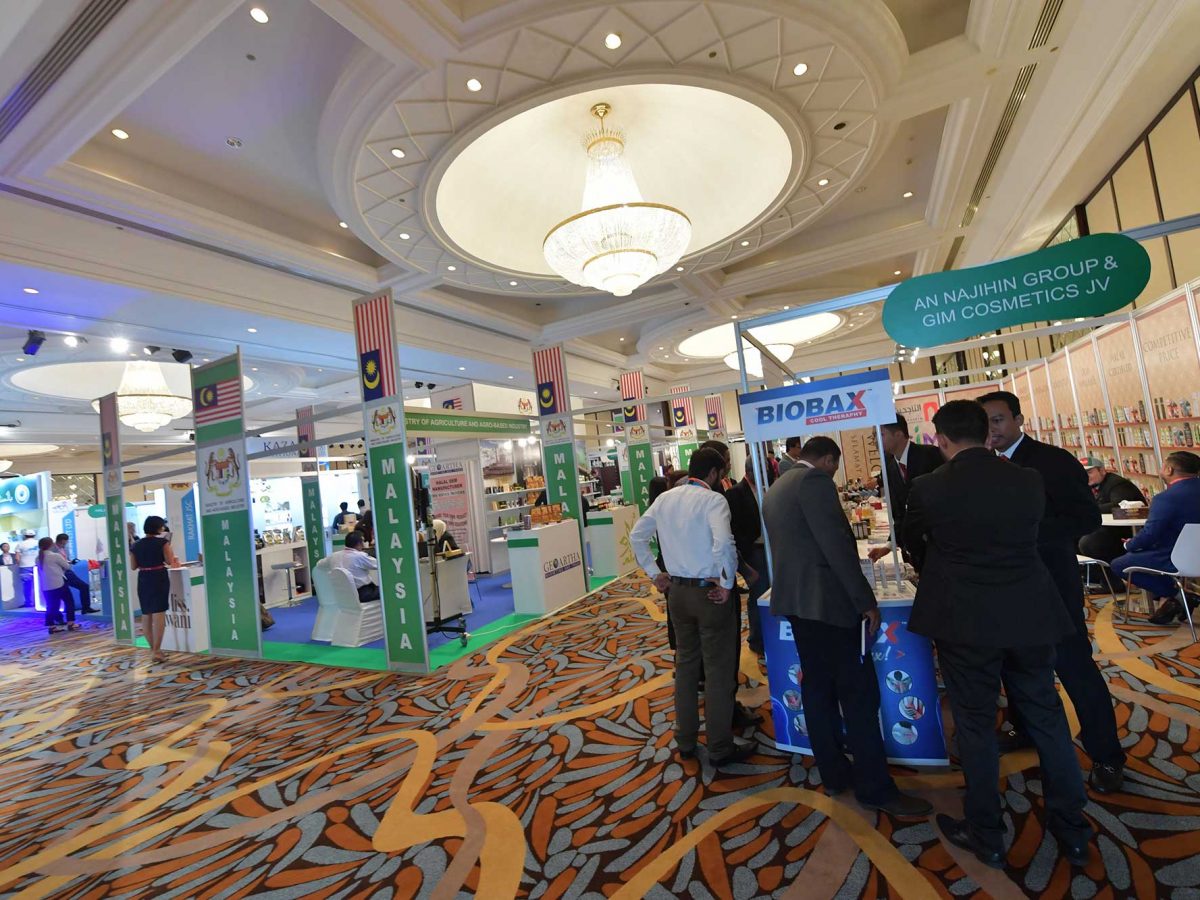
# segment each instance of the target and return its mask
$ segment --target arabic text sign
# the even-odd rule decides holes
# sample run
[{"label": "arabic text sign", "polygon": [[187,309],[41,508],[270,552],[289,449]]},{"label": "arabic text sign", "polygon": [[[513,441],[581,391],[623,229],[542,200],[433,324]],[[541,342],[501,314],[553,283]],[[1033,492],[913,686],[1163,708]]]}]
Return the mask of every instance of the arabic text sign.
[{"label": "arabic text sign", "polygon": [[1142,293],[1150,277],[1150,260],[1143,246],[1120,234],[1096,234],[1053,246],[1036,252],[987,265],[920,276],[898,285],[886,300],[883,313],[884,330],[899,344],[910,347],[934,346],[1030,322],[1102,316],[1126,306]]},{"label": "arabic text sign", "polygon": [[880,425],[894,422],[896,415],[888,371],[881,370],[800,384],[738,396],[746,441],[767,441],[817,431],[831,431]]}]

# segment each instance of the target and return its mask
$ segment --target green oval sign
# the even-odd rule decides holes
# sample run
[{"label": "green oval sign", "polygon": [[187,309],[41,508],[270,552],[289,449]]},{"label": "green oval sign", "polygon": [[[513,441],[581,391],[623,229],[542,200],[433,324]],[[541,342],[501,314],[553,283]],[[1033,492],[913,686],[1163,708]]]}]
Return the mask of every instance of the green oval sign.
[{"label": "green oval sign", "polygon": [[885,330],[897,343],[909,347],[931,347],[1030,322],[1096,317],[1121,309],[1137,298],[1149,282],[1151,264],[1146,250],[1134,240],[1119,234],[1096,234],[1049,247],[1033,253],[982,266],[915,277],[898,285],[885,301],[882,320]]},{"label": "green oval sign", "polygon": [[106,514],[106,510],[104,504],[95,504],[88,507],[88,516],[95,519],[104,518]]}]

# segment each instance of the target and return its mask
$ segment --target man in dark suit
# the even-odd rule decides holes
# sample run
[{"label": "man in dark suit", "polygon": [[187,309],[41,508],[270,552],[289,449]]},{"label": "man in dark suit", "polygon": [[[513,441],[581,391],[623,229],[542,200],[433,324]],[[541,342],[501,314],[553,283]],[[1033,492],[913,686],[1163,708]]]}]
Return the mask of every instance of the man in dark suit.
[{"label": "man in dark suit", "polygon": [[888,486],[891,495],[892,515],[899,547],[904,550],[904,518],[910,486],[915,479],[940,467],[944,461],[938,447],[914,443],[910,438],[909,426],[903,415],[897,413],[896,422],[881,426],[882,447],[887,468]]},{"label": "man in dark suit", "polygon": [[[1090,784],[1103,794],[1118,791],[1122,786],[1125,755],[1118,738],[1115,717],[1107,683],[1095,663],[1084,611],[1084,599],[1076,552],[1079,539],[1101,526],[1100,512],[1081,465],[1068,451],[1038,441],[1022,432],[1023,418],[1017,396],[1000,390],[978,398],[989,418],[989,447],[1022,467],[1036,469],[1042,476],[1046,500],[1038,538],[1040,555],[1076,628],[1057,644],[1055,670],[1078,715],[1082,745],[1093,762]],[[1029,745],[1021,723],[1020,702],[1010,703],[1010,715],[1013,732],[1001,737],[1003,750]]]},{"label": "man in dark suit", "polygon": [[761,654],[764,649],[757,601],[771,585],[768,571],[753,467],[748,458],[744,478],[725,493],[731,515],[731,525],[740,560],[758,575],[752,583],[748,582],[747,617],[749,625],[748,646],[757,654]]},{"label": "man in dark suit", "polygon": [[[1200,456],[1188,451],[1175,451],[1169,455],[1162,466],[1161,477],[1167,484],[1167,489],[1153,498],[1147,520],[1143,528],[1125,544],[1125,554],[1113,560],[1112,567],[1115,576],[1123,579],[1127,568],[1138,566],[1166,571],[1177,570],[1170,557],[1184,525],[1200,523]],[[1135,572],[1132,577],[1134,583],[1162,599],[1162,604],[1151,619],[1154,624],[1166,625],[1183,616],[1183,609],[1177,598],[1177,588],[1173,578]]]},{"label": "man in dark suit", "polygon": [[[899,816],[924,816],[933,810],[926,800],[900,793],[889,773],[879,723],[879,689],[872,654],[861,655],[861,628],[877,631],[880,619],[875,596],[862,571],[856,544],[833,481],[841,455],[840,447],[827,437],[811,438],[801,450],[799,463],[779,478],[766,495],[763,512],[772,553],[772,581],[771,614],[789,619],[802,667],[801,691],[813,754],[828,792],[834,795],[852,787],[860,804]],[[843,719],[853,766],[844,755],[841,737]]]},{"label": "man in dark suit", "polygon": [[978,402],[963,400],[946,403],[933,418],[939,444],[949,462],[939,470],[916,480],[910,494],[905,539],[921,575],[908,629],[934,640],[957,731],[959,755],[966,782],[965,821],[939,814],[938,825],[951,843],[970,850],[990,867],[1003,867],[1005,856],[998,750],[994,737],[995,712],[1003,673],[1011,698],[1020,701],[1026,728],[1039,754],[1049,827],[1071,863],[1086,866],[1091,829],[1083,814],[1087,799],[1063,707],[1054,686],[1055,641],[1074,632],[1074,625],[1038,552],[1038,533],[1046,501],[1042,479],[1035,470],[1010,465],[987,450],[988,417]]},{"label": "man in dark suit", "polygon": [[[1089,485],[1093,492],[1102,515],[1110,513],[1124,501],[1146,502],[1145,496],[1133,482],[1119,475],[1107,471],[1104,462],[1097,458],[1088,456],[1080,460],[1086,471]],[[1133,536],[1132,529],[1125,527],[1100,526],[1100,528],[1080,538],[1078,548],[1081,555],[1109,562],[1122,554],[1124,541]]]}]

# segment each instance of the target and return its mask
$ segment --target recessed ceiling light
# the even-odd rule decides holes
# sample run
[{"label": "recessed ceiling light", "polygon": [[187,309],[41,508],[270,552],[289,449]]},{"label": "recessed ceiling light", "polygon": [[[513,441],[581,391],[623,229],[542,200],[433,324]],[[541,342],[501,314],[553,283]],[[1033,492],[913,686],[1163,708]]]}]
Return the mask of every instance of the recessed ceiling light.
[{"label": "recessed ceiling light", "polygon": [[207,363],[211,361],[210,358],[204,358],[203,357],[202,362]]},{"label": "recessed ceiling light", "polygon": [[803,76],[808,70],[807,64],[803,62],[798,62],[793,69],[793,74],[798,77]]},{"label": "recessed ceiling light", "polygon": [[895,270],[893,274],[896,276],[900,276],[902,274],[902,270]]},{"label": "recessed ceiling light", "polygon": [[507,376],[508,380],[514,380],[515,376],[511,375]]},{"label": "recessed ceiling light", "polygon": [[129,348],[129,344],[128,340],[121,338],[114,338],[110,340],[110,348],[115,352],[126,352]]},{"label": "recessed ceiling light", "polygon": [[611,50],[617,50],[622,44],[622,40],[620,35],[616,33],[608,33],[605,38],[605,46]]},{"label": "recessed ceiling light", "polygon": [[409,240],[411,236],[407,233],[400,233],[399,237],[403,240]]},{"label": "recessed ceiling light", "polygon": [[398,159],[403,159],[406,155],[405,151],[397,147],[393,147],[390,151],[392,156]]},{"label": "recessed ceiling light", "polygon": [[19,356],[15,358],[17,362],[24,362],[26,358],[23,356]]},{"label": "recessed ceiling light", "polygon": [[510,286],[518,286],[518,282],[516,281],[511,281],[509,282]]},{"label": "recessed ceiling light", "polygon": [[251,367],[251,371],[255,372],[259,371],[257,367]]},{"label": "recessed ceiling light", "polygon": [[239,138],[235,136],[228,136],[225,141],[228,147],[232,149],[240,149],[243,145],[243,141]]},{"label": "recessed ceiling light", "polygon": [[790,305],[785,305],[783,308],[785,311],[790,310]]},{"label": "recessed ceiling light", "polygon": [[460,371],[465,371],[466,369],[467,368],[463,366],[459,366],[458,369]]},{"label": "recessed ceiling light", "polygon": [[129,138],[129,134],[121,128],[115,128],[110,131],[112,135],[120,140],[126,140]]},{"label": "recessed ceiling light", "polygon": [[255,7],[250,10],[250,15],[254,21],[260,24],[265,24],[269,22],[269,17],[265,10],[259,7]]},{"label": "recessed ceiling light", "polygon": [[665,347],[661,346],[660,346],[657,348],[661,351],[665,349]]},{"label": "recessed ceiling light", "polygon": [[739,317],[735,314],[734,314],[730,316],[730,318],[735,320]]},{"label": "recessed ceiling light", "polygon": [[626,340],[624,337],[620,337],[619,340],[620,342],[624,342]]},{"label": "recessed ceiling light", "polygon": [[913,197],[913,192],[911,191],[907,191],[902,194],[903,199],[907,199]]},{"label": "recessed ceiling light", "polygon": [[748,240],[744,240],[740,242],[741,247],[746,247],[750,246],[750,241]]},{"label": "recessed ceiling light", "polygon": [[348,224],[347,223],[343,221],[339,221],[339,227],[343,228],[344,229],[348,228]]},{"label": "recessed ceiling light", "polygon": [[69,347],[73,348],[78,346],[79,340],[76,336],[72,335],[68,335],[64,337],[64,344]]},{"label": "recessed ceiling light", "polygon": [[34,295],[39,293],[39,289],[28,287],[23,288],[24,293]]},{"label": "recessed ceiling light", "polygon": [[818,186],[825,186],[829,184],[829,178],[823,178],[817,181]]},{"label": "recessed ceiling light", "polygon": [[482,88],[482,84],[480,80],[476,78],[471,78],[467,80],[466,85],[467,89],[472,92],[479,92]]},{"label": "recessed ceiling light", "polygon": [[257,328],[252,327],[248,327],[250,328],[247,328],[247,332],[253,334],[253,333],[257,333]]},{"label": "recessed ceiling light", "polygon": [[683,266],[677,266],[676,269],[677,272],[681,272],[685,270]]},{"label": "recessed ceiling light", "polygon": [[452,265],[447,265],[447,270],[452,272],[457,270],[456,266]]}]

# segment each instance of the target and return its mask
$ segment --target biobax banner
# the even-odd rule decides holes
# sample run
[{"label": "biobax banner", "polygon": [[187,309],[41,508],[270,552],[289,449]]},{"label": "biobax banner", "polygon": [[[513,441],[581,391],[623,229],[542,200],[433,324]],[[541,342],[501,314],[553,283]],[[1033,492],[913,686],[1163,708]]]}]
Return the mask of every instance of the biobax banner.
[{"label": "biobax banner", "polygon": [[738,396],[744,434],[748,442],[768,441],[815,431],[833,431],[851,428],[870,427],[894,422],[896,413],[889,373],[885,369],[859,374],[815,381]]}]

